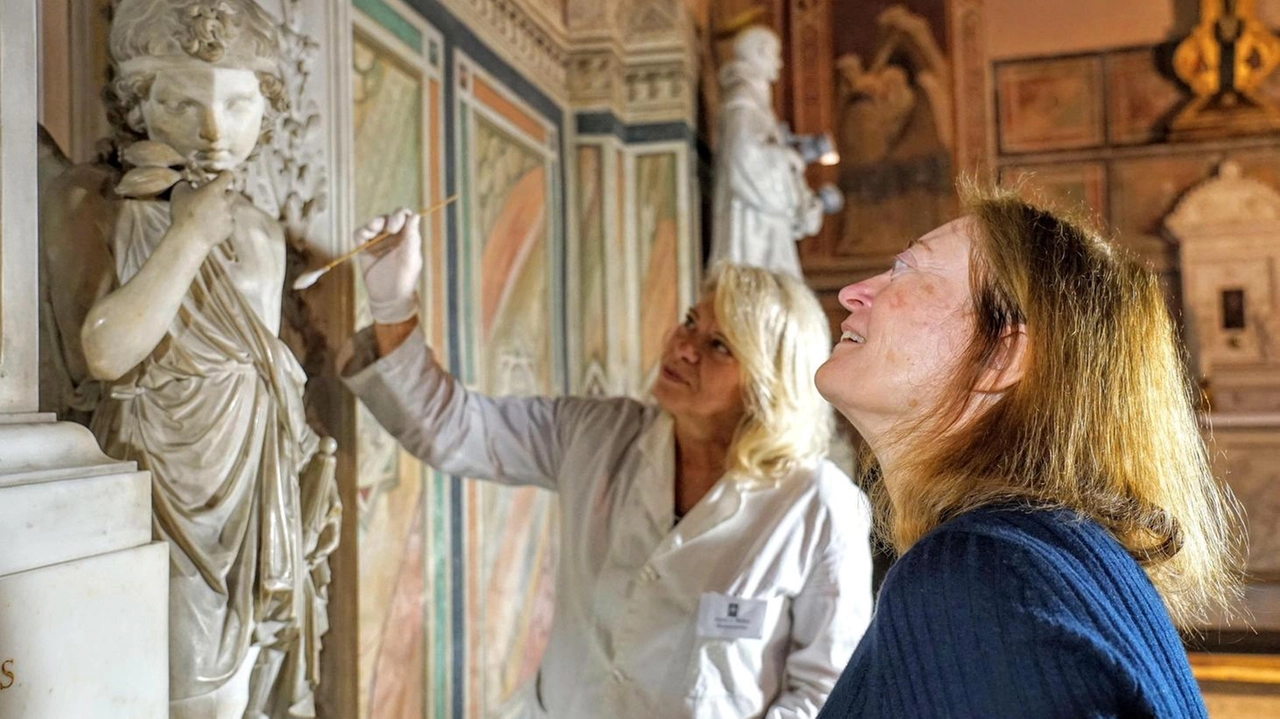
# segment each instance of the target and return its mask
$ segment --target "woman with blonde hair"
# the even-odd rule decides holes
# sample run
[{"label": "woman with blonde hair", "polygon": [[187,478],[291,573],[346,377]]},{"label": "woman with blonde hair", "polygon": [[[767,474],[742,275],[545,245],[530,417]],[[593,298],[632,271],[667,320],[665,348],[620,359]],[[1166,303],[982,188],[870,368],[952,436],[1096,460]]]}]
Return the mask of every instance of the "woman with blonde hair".
[{"label": "woman with blonde hair", "polygon": [[830,353],[830,330],[816,298],[799,281],[756,268],[724,266],[710,276],[700,301],[668,337],[653,393],[657,406],[626,399],[487,397],[467,389],[433,360],[417,327],[417,283],[422,264],[417,216],[405,211],[376,219],[356,234],[357,243],[387,229],[397,233],[376,256],[364,256],[365,279],[375,325],[356,336],[345,380],[385,427],[409,450],[442,472],[510,484],[533,485],[557,492],[562,524],[553,626],[538,674],[515,713],[561,719],[815,717],[870,619],[870,506],[848,477],[824,458],[833,416],[812,383],[813,374]]},{"label": "woman with blonde hair", "polygon": [[866,439],[881,479],[886,528],[900,556],[882,585],[875,616],[821,717],[1203,717],[1206,712],[1174,625],[1188,625],[1210,608],[1225,608],[1236,592],[1241,542],[1238,508],[1226,488],[1212,477],[1178,340],[1157,276],[1078,224],[1028,204],[1010,191],[969,192],[967,215],[919,238],[896,258],[891,271],[842,289],[839,300],[849,312],[839,344],[815,377],[820,390]]}]

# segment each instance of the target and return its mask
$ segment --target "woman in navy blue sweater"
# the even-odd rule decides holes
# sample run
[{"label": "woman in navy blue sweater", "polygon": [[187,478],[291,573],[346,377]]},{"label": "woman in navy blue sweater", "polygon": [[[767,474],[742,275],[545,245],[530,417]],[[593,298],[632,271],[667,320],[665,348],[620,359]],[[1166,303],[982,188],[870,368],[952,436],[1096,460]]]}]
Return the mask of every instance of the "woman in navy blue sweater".
[{"label": "woman in navy blue sweater", "polygon": [[1174,626],[1229,603],[1237,592],[1242,534],[1238,504],[1211,474],[1174,328],[1157,276],[1081,225],[1032,206],[1010,192],[969,192],[967,215],[916,240],[896,258],[892,270],[841,290],[840,302],[849,312],[840,342],[815,379],[820,390],[860,431],[875,458],[869,465],[881,478],[883,526],[901,556],[883,582],[876,615],[819,718],[867,717],[1205,717],[1205,709]]}]

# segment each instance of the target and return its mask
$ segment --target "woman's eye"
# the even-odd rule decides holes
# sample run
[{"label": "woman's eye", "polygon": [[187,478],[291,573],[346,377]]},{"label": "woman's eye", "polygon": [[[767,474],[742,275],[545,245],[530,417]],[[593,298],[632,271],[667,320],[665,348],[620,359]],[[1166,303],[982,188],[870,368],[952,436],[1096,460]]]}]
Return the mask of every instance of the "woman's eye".
[{"label": "woman's eye", "polygon": [[717,339],[712,339],[711,345],[713,350],[721,354],[728,356],[732,356],[732,352],[728,345],[724,341]]},{"label": "woman's eye", "polygon": [[891,270],[891,277],[896,275],[901,271],[905,270],[909,267],[901,257],[895,257]]},{"label": "woman's eye", "polygon": [[692,316],[686,316],[680,326],[685,329],[691,329],[695,326],[695,322]]}]

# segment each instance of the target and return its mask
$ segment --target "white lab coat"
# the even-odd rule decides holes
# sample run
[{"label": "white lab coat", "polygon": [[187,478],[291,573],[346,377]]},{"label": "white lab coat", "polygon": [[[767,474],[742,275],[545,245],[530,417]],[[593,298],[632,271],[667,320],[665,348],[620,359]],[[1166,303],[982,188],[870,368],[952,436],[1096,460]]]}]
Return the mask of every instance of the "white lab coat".
[{"label": "white lab coat", "polygon": [[[447,473],[557,491],[562,519],[555,616],[528,715],[563,719],[707,719],[815,717],[870,621],[869,503],[848,477],[827,461],[776,484],[723,477],[678,524],[674,524],[674,420],[660,409],[627,399],[537,398],[492,398],[470,391],[436,364],[418,331],[387,357],[373,362],[372,335],[365,329],[349,348],[345,382],[410,452]],[[715,617],[698,615],[729,601],[759,610],[753,630],[759,637],[716,637]]]}]

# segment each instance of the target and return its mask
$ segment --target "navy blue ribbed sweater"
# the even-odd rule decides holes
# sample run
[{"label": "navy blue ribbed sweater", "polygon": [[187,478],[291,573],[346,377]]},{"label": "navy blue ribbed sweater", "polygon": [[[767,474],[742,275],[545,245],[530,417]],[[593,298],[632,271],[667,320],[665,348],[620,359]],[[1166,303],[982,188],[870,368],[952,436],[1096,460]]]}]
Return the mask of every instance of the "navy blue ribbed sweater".
[{"label": "navy blue ribbed sweater", "polygon": [[871,624],[818,719],[966,717],[998,718],[1206,717],[1206,711],[1179,638],[1160,597],[1141,568],[1103,527],[1068,512],[1007,508],[978,509],[939,526],[905,553],[886,576]]}]

